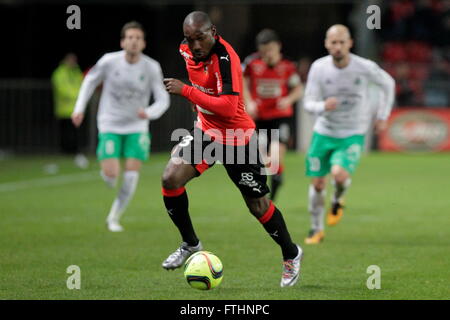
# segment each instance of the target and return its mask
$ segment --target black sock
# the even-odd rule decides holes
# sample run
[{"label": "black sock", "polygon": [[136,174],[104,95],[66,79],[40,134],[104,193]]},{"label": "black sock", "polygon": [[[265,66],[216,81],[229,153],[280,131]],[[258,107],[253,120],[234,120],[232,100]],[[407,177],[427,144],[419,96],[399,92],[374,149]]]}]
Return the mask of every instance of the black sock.
[{"label": "black sock", "polygon": [[281,212],[275,207],[272,217],[266,222],[262,225],[276,243],[280,245],[282,251],[283,259],[292,259],[296,257],[298,253],[297,247],[292,241]]},{"label": "black sock", "polygon": [[272,177],[271,178],[271,194],[270,196],[271,200],[274,200],[279,187],[282,185],[283,181],[283,177],[281,173],[270,176]]},{"label": "black sock", "polygon": [[181,195],[173,197],[163,196],[165,205],[170,217],[179,230],[183,240],[185,242],[190,246],[196,246],[199,241],[196,235],[189,215],[188,208],[189,203],[186,191],[184,191]]}]

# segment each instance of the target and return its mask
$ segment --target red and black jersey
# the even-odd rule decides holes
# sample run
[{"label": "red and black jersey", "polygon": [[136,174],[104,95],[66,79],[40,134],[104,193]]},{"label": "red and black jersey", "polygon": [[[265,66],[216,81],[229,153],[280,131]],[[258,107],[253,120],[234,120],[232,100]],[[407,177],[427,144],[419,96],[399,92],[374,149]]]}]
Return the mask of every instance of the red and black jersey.
[{"label": "red and black jersey", "polygon": [[[254,122],[245,111],[242,89],[243,85],[242,75],[242,71],[239,57],[229,43],[217,35],[215,44],[211,50],[209,57],[206,61],[195,61],[189,48],[187,43],[183,41],[180,46],[180,53],[185,60],[190,82],[193,87],[185,85],[181,94],[197,105],[198,116],[197,127],[211,136],[218,142],[222,144],[233,145],[244,145],[248,143],[249,139],[248,135],[253,133],[255,126]],[[229,133],[240,128],[247,133],[243,139],[242,135],[233,137]],[[216,135],[214,131],[218,132]]]},{"label": "red and black jersey", "polygon": [[257,120],[266,120],[289,117],[293,116],[293,107],[292,105],[285,109],[281,109],[277,108],[277,101],[281,98],[288,95],[291,88],[299,84],[300,81],[295,64],[289,60],[284,58],[274,66],[269,66],[260,58],[259,54],[253,54],[246,59],[244,72],[244,76],[249,78],[250,82],[250,93],[257,106]]}]

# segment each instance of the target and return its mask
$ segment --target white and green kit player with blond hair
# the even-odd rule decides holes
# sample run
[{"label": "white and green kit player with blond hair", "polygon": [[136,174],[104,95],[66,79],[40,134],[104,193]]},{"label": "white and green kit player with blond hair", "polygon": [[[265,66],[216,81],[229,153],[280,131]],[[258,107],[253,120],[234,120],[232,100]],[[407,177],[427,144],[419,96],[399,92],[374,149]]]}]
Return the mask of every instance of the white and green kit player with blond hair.
[{"label": "white and green kit player with blond hair", "polygon": [[[136,22],[129,22],[122,27],[120,46],[124,50],[105,54],[88,73],[82,84],[72,116],[72,121],[76,127],[81,125],[87,104],[95,88],[102,82],[103,86],[97,117],[97,123],[99,134],[99,141],[97,149],[97,155],[101,165],[101,176],[108,186],[115,188],[121,170],[120,165],[120,159],[125,158],[124,170],[122,182],[107,218],[107,225],[109,230],[115,232],[124,230],[120,224],[120,218],[133,195],[137,185],[142,162],[148,159],[150,146],[149,121],[157,119],[169,108],[170,98],[164,87],[162,71],[158,62],[142,53],[145,47],[145,32],[142,26]],[[154,97],[154,102],[149,106],[150,96]]]},{"label": "white and green kit player with blond hair", "polygon": [[327,216],[328,225],[334,225],[339,222],[343,214],[343,197],[351,182],[351,175],[354,171],[359,161],[363,148],[365,135],[371,122],[373,113],[372,104],[368,99],[369,86],[373,84],[379,88],[380,98],[377,104],[375,128],[378,132],[385,129],[387,119],[391,111],[395,95],[395,83],[392,77],[382,69],[374,62],[351,53],[352,41],[348,28],[342,25],[334,25],[326,32],[325,46],[330,54],[317,60],[311,65],[305,90],[304,108],[317,116],[313,131],[313,135],[306,158],[306,175],[312,178],[308,195],[312,226],[309,235],[304,242],[308,244],[316,244],[322,241],[324,237],[324,225],[326,176],[331,172],[331,181],[334,187],[330,210]]}]

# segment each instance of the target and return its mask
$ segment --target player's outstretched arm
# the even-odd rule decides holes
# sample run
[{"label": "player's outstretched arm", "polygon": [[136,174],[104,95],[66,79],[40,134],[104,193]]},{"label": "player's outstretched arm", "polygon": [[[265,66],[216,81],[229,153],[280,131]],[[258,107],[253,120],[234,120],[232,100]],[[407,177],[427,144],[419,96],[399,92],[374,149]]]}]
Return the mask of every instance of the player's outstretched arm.
[{"label": "player's outstretched arm", "polygon": [[250,78],[245,76],[243,78],[243,94],[245,105],[246,112],[254,119],[257,115],[257,106],[256,102],[252,99],[250,91]]},{"label": "player's outstretched arm", "polygon": [[369,69],[369,76],[372,82],[379,86],[382,91],[380,102],[377,112],[377,120],[387,120],[391,112],[394,103],[395,95],[395,81],[387,72],[380,68],[377,64],[373,63]]},{"label": "player's outstretched arm", "polygon": [[230,118],[236,114],[239,100],[238,95],[221,95],[217,97],[204,93],[193,87],[185,84],[177,79],[170,78],[164,79],[164,83],[168,92],[174,94],[181,95],[199,106],[215,115]]},{"label": "player's outstretched arm", "polygon": [[165,88],[163,83],[163,79],[162,72],[160,66],[156,67],[158,68],[153,72],[152,77],[153,80],[151,84],[152,91],[154,98],[154,103],[146,108],[144,112],[140,112],[139,115],[141,118],[145,118],[151,120],[155,120],[161,117],[166,111],[169,107],[170,103],[170,97]]},{"label": "player's outstretched arm", "polygon": [[72,121],[76,127],[80,126],[83,120],[86,107],[89,100],[97,86],[104,80],[105,57],[102,57],[92,69],[88,73],[84,79],[81,86],[75,106],[72,116]]},{"label": "player's outstretched arm", "polygon": [[305,90],[305,93],[303,106],[305,110],[311,113],[318,114],[322,113],[326,111],[326,105],[323,97],[321,91],[319,79],[319,71],[316,64],[313,63],[309,72]]}]

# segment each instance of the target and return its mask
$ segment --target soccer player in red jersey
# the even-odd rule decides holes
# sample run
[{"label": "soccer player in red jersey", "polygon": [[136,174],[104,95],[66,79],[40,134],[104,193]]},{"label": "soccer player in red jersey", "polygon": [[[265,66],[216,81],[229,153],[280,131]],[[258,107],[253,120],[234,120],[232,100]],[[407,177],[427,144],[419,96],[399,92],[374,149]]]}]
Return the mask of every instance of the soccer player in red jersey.
[{"label": "soccer player in red jersey", "polygon": [[[274,200],[283,180],[282,175],[284,167],[284,156],[287,149],[293,125],[293,104],[302,96],[302,85],[294,63],[282,56],[281,49],[281,43],[277,34],[272,29],[264,29],[256,37],[257,52],[246,58],[244,62],[244,95],[247,111],[255,121],[259,132],[259,139],[266,142],[269,150],[267,155],[271,170],[271,199]],[[278,139],[271,134],[273,129],[278,130]]]},{"label": "soccer player in red jersey", "polygon": [[[265,195],[269,192],[266,182],[265,170],[259,158],[258,149],[256,143],[255,124],[245,111],[242,90],[242,73],[239,57],[229,43],[219,36],[206,13],[195,11],[186,16],[183,24],[184,40],[180,46],[180,53],[184,58],[191,85],[187,85],[177,79],[164,79],[168,93],[184,96],[195,106],[198,113],[198,120],[190,135],[185,136],[174,149],[162,177],[162,191],[165,205],[170,217],[179,230],[183,241],[180,247],[162,263],[163,268],[170,269],[181,267],[190,255],[204,249],[195,232],[188,211],[188,198],[185,187],[188,181],[199,176],[217,161],[221,160],[230,178],[239,189],[250,211],[259,221],[267,232],[281,248],[283,259],[283,271],[280,285],[284,287],[294,285],[299,278],[302,249],[292,241],[281,213]],[[226,160],[220,159],[219,154],[227,154]]]}]

